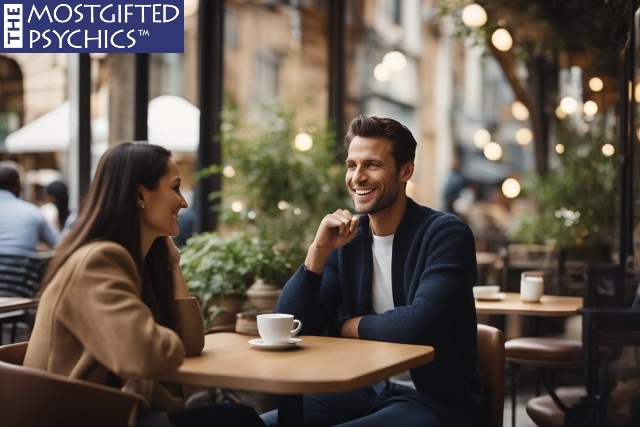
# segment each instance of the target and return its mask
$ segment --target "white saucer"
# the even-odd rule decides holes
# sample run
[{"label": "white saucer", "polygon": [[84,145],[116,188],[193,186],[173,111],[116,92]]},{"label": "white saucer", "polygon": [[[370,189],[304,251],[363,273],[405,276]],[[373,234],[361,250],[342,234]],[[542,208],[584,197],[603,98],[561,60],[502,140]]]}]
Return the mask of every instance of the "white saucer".
[{"label": "white saucer", "polygon": [[492,295],[482,296],[484,297],[475,298],[479,301],[497,301],[502,300],[506,297],[506,293],[500,292],[502,293],[497,293]]},{"label": "white saucer", "polygon": [[270,344],[266,343],[261,339],[254,339],[247,341],[251,344],[267,350],[272,350],[287,349],[292,348],[299,342],[303,340],[300,338],[291,338],[285,343],[280,343]]}]

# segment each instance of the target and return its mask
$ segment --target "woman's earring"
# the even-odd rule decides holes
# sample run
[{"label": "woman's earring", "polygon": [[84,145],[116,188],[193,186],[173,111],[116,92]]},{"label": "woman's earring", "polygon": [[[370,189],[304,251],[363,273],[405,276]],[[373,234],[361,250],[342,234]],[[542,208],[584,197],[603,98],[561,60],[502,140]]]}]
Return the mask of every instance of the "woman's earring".
[{"label": "woman's earring", "polygon": [[141,203],[140,206],[140,208],[144,209],[145,207],[144,203]]}]

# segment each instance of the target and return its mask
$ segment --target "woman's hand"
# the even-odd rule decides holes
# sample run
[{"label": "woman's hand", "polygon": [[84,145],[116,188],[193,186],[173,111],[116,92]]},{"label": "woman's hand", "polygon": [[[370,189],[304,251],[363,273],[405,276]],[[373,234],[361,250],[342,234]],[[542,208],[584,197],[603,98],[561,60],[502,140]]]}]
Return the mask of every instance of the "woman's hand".
[{"label": "woman's hand", "polygon": [[169,255],[169,262],[171,266],[175,266],[179,265],[181,257],[181,253],[172,240],[170,236],[164,236],[165,242],[166,243]]}]

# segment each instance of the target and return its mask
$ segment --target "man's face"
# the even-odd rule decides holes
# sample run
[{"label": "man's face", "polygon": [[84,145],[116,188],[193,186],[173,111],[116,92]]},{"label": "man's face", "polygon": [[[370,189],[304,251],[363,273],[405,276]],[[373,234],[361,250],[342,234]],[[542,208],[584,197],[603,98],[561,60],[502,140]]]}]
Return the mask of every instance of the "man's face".
[{"label": "man's face", "polygon": [[404,190],[404,185],[406,181],[402,179],[401,173],[397,170],[394,158],[391,153],[391,141],[384,137],[364,137],[356,136],[350,144],[346,162],[347,170],[345,181],[353,200],[356,212],[360,214],[373,214],[383,211],[394,204]]}]

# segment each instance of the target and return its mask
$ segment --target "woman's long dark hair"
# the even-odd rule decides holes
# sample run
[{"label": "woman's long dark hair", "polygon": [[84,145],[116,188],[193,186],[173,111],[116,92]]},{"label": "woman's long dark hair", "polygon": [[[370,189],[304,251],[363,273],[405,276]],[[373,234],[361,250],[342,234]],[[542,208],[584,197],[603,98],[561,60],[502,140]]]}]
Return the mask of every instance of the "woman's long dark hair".
[{"label": "woman's long dark hair", "polygon": [[130,254],[136,263],[142,284],[142,299],[151,310],[157,323],[175,329],[176,325],[175,316],[173,282],[169,268],[169,255],[164,239],[159,238],[155,240],[146,256],[142,258],[139,209],[138,204],[139,184],[150,190],[156,189],[160,179],[168,170],[171,152],[162,147],[144,143],[124,142],[107,150],[100,159],[94,179],[84,200],[75,224],[60,244],[43,279],[40,292],[44,290],[58,271],[74,252],[89,242],[106,240],[121,244]]}]

